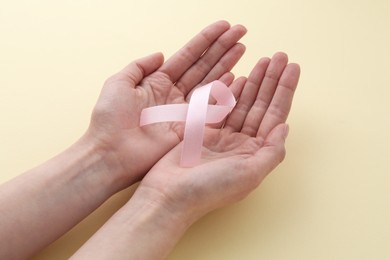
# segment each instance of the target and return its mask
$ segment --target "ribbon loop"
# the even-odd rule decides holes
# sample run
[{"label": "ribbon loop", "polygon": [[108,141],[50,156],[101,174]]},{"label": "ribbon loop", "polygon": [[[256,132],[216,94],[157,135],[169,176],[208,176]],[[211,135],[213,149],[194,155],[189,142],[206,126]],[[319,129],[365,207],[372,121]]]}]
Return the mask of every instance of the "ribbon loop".
[{"label": "ribbon loop", "polygon": [[[232,110],[236,103],[234,96],[229,88],[223,83],[219,81],[214,81],[210,83],[194,90],[190,100],[189,104],[174,104],[157,106],[143,109],[141,113],[140,122],[140,126],[159,122],[178,121],[186,121],[185,126],[182,153],[180,165],[183,167],[191,167],[196,165],[200,160],[203,141],[204,129],[206,123],[217,123],[222,121]],[[218,102],[214,105],[209,105],[208,102],[210,94]]]}]

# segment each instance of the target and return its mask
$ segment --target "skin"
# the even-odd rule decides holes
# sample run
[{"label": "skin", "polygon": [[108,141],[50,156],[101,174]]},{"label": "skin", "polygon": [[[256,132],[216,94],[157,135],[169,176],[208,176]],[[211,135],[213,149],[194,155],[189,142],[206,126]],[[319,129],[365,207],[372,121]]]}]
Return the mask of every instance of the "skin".
[{"label": "skin", "polygon": [[[139,115],[143,108],[156,105],[185,102],[194,87],[218,79],[230,85],[235,77],[230,71],[244,53],[245,47],[238,42],[246,32],[245,28],[239,25],[231,27],[226,21],[219,21],[207,27],[169,59],[165,63],[162,53],[157,53],[133,62],[105,82],[101,94],[92,114],[90,126],[85,134],[73,145],[65,151],[41,165],[0,186],[0,259],[27,259],[69,230],[115,193],[142,179],[145,175],[158,161],[181,141],[183,130],[182,124],[159,124],[144,128],[139,128]],[[232,91],[237,92],[232,85]]]},{"label": "skin", "polygon": [[[142,179],[133,197],[72,257],[76,259],[161,259],[166,257],[186,230],[202,216],[215,209],[243,199],[252,190],[283,160],[285,153],[284,142],[288,132],[286,121],[298,81],[300,70],[297,64],[288,64],[287,54],[276,53],[271,59],[263,58],[257,63],[248,78],[234,78],[230,71],[243,54],[245,47],[237,41],[247,32],[241,25],[231,27],[227,22],[221,21],[207,27],[174,55],[164,63],[163,55],[159,53],[137,60],[106,81],[94,110],[88,130],[73,146],[47,162],[2,185],[0,189],[0,259],[24,259],[28,258],[69,230],[115,193]],[[211,126],[206,128],[201,164],[192,168],[181,168],[179,164],[183,127],[183,123],[163,123],[139,127],[139,117],[143,108],[157,105],[188,102],[193,88],[218,79],[229,85],[239,102],[224,123]]]},{"label": "skin", "polygon": [[[117,173],[129,179],[122,181],[125,187],[141,179],[145,174],[160,158],[181,141],[183,133],[183,124],[168,123],[164,124],[157,124],[147,128],[139,128],[139,117],[143,108],[159,105],[186,102],[188,95],[194,87],[219,79],[229,85],[235,77],[229,72],[245,52],[245,46],[237,42],[246,34],[246,29],[240,25],[231,27],[227,22],[221,21],[207,27],[200,33],[193,38],[190,42],[164,63],[162,54],[157,53],[134,62],[109,79],[104,86],[101,95],[93,112],[91,124],[87,134],[99,141],[102,147],[113,156],[114,160],[112,167],[120,168]],[[141,149],[148,146],[152,149]]]},{"label": "skin", "polygon": [[191,168],[179,167],[181,144],[177,145],[158,161],[141,182],[134,195],[126,205],[121,209],[74,255],[72,259],[164,259],[189,227],[200,218],[212,210],[241,200],[260,184],[263,179],[284,159],[285,153],[284,143],[288,133],[288,127],[285,123],[291,107],[293,96],[299,79],[300,69],[297,64],[288,64],[287,54],[277,53],[271,59],[265,58],[259,60],[247,79],[239,78],[230,86],[238,92],[239,101],[222,128],[207,128],[203,146],[202,160],[200,164]]}]

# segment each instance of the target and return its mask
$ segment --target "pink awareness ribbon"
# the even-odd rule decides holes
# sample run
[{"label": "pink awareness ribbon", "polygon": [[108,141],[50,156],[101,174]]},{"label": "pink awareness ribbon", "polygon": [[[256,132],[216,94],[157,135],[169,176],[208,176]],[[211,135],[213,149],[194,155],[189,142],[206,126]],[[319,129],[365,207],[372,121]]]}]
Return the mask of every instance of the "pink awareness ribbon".
[{"label": "pink awareness ribbon", "polygon": [[[183,167],[191,167],[196,165],[200,161],[202,148],[204,131],[206,123],[217,123],[222,121],[232,110],[236,103],[235,97],[229,88],[225,84],[220,81],[215,81],[195,89],[188,104],[173,104],[156,106],[143,109],[141,113],[140,122],[140,126],[159,122],[180,121],[185,121],[185,125],[182,152],[180,165]],[[215,105],[208,104],[210,95],[217,101]]]}]

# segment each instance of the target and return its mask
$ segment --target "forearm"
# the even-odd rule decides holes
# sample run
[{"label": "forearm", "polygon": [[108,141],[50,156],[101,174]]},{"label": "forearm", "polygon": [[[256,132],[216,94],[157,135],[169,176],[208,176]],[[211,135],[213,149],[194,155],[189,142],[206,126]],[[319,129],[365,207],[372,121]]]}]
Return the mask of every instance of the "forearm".
[{"label": "forearm", "polygon": [[194,222],[183,213],[165,206],[168,205],[159,198],[155,200],[158,196],[147,194],[143,191],[137,190],[128,203],[124,206],[71,258],[74,259],[165,259],[188,228]]},{"label": "forearm", "polygon": [[0,259],[26,259],[67,231],[89,214],[114,193],[122,188],[121,179],[115,176],[115,168],[110,169],[110,165],[96,143],[86,138],[82,139],[62,153],[42,165],[35,168],[2,185],[0,189]]}]

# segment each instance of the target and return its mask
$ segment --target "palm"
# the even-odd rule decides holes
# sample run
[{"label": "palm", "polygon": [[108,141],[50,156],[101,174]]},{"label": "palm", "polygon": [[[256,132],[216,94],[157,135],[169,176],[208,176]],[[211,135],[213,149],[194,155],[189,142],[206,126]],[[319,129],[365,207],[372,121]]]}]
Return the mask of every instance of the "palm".
[{"label": "palm", "polygon": [[144,179],[140,185],[140,189],[156,190],[158,194],[164,194],[164,197],[174,198],[174,204],[183,205],[191,205],[191,210],[197,209],[202,214],[215,208],[240,199],[258,185],[265,176],[283,160],[284,154],[284,142],[286,131],[285,122],[291,106],[294,91],[297,85],[299,76],[299,67],[295,64],[287,64],[287,56],[283,54],[276,54],[271,61],[262,58],[253,70],[241,92],[239,102],[227,119],[223,129],[206,128],[201,161],[198,166],[191,168],[183,168],[179,166],[181,145],[177,146],[161,159]]},{"label": "palm", "polygon": [[[219,79],[230,85],[234,76],[229,72],[240,58],[245,50],[244,46],[236,42],[246,33],[245,27],[239,26],[230,27],[226,22],[218,22],[205,29],[168,60],[164,64],[162,54],[152,55],[130,64],[121,71],[107,80],[93,114],[90,130],[105,143],[110,145],[109,149],[113,151],[124,171],[134,174],[141,178],[153,164],[181,140],[182,127],[178,124],[170,123],[146,126],[141,129],[139,125],[139,117],[142,109],[151,106],[174,103],[183,103],[188,95],[195,86]],[[100,131],[93,131],[96,127]]]}]

